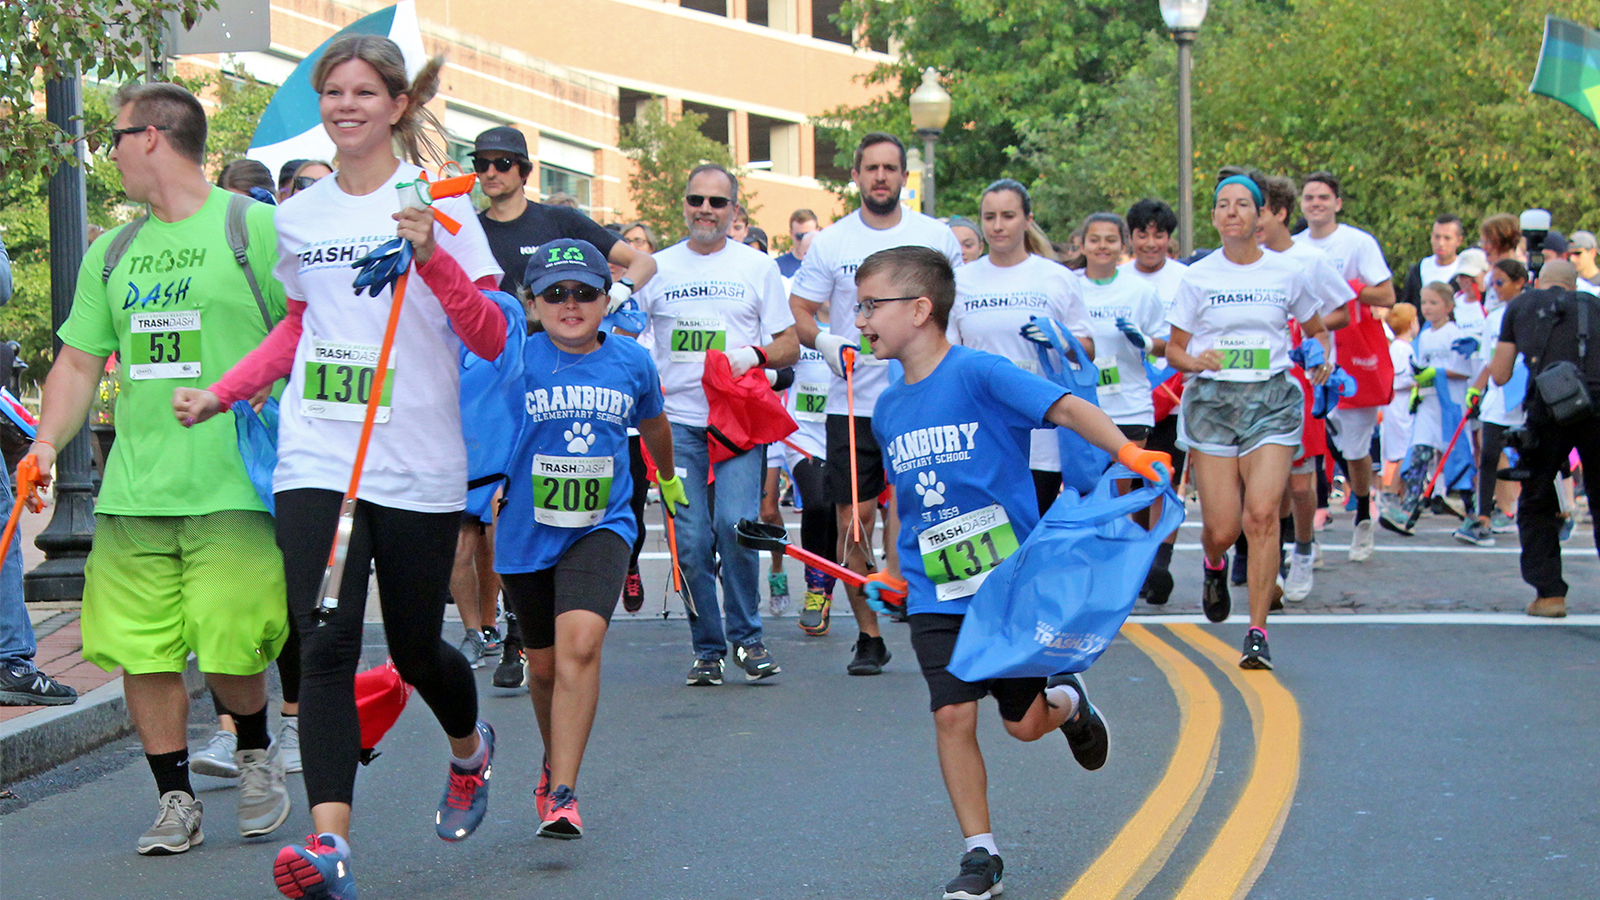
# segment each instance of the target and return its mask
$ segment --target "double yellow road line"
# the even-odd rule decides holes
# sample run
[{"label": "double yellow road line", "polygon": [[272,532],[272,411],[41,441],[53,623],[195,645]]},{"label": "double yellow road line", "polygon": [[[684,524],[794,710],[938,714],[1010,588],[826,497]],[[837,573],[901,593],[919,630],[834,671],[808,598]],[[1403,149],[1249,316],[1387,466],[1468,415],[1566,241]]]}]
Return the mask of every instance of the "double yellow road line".
[{"label": "double yellow road line", "polygon": [[[1210,787],[1216,768],[1222,721],[1222,698],[1204,671],[1192,659],[1142,625],[1127,624],[1121,632],[1160,668],[1174,692],[1180,714],[1179,736],[1166,772],[1136,813],[1062,900],[1132,900],[1169,861]],[[1193,648],[1223,673],[1243,698],[1251,718],[1255,748],[1253,770],[1228,818],[1175,896],[1176,900],[1237,900],[1246,896],[1270,858],[1292,801],[1299,774],[1300,720],[1296,702],[1271,673],[1239,670],[1235,651],[1193,624],[1161,626]]]}]

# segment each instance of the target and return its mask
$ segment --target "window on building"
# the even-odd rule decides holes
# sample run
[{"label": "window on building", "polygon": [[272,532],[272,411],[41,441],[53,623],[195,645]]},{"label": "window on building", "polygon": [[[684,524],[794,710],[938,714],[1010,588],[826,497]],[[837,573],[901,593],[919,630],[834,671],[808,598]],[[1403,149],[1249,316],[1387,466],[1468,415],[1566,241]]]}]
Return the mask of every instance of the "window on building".
[{"label": "window on building", "polygon": [[547,202],[556,193],[566,193],[577,199],[580,209],[588,215],[592,210],[592,186],[594,171],[594,149],[547,134],[540,134],[538,149],[540,178],[540,198]]},{"label": "window on building", "polygon": [[725,108],[685,101],[682,105],[684,112],[696,112],[706,118],[699,128],[706,137],[720,144],[727,146],[731,145],[730,122],[730,111]]},{"label": "window on building", "polygon": [[818,39],[849,45],[853,45],[851,29],[840,27],[834,19],[839,15],[843,0],[812,0],[812,36]]},{"label": "window on building", "polygon": [[663,99],[658,95],[627,88],[619,88],[618,113],[620,124],[625,125],[633,123],[638,117],[642,109],[650,103],[658,102]]},{"label": "window on building", "polygon": [[799,124],[750,113],[749,118],[749,167],[753,169],[768,169],[775,173],[789,175],[801,175],[799,164]]},{"label": "window on building", "polygon": [[720,16],[728,16],[727,0],[680,0],[680,7]]},{"label": "window on building", "polygon": [[747,0],[747,20],[752,24],[766,26],[770,25],[769,18],[770,14],[768,0]]},{"label": "window on building", "polygon": [[539,165],[540,171],[540,200],[547,202],[556,194],[565,193],[577,199],[580,209],[588,215],[592,208],[591,198],[592,176],[561,168],[541,161]]},{"label": "window on building", "polygon": [[836,157],[840,149],[824,127],[818,126],[814,131],[813,151],[814,155],[814,174],[817,179],[838,182],[848,182],[850,178],[848,159],[842,163],[836,162]]}]

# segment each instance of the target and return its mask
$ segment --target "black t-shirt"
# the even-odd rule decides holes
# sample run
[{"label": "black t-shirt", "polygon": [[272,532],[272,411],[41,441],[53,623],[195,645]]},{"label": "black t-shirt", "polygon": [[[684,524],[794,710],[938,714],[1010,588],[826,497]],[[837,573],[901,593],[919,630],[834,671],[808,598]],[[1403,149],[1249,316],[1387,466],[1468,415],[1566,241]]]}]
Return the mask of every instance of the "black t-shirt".
[{"label": "black t-shirt", "polygon": [[[1514,344],[1527,360],[1530,372],[1536,375],[1552,362],[1569,361],[1582,367],[1591,392],[1600,389],[1600,298],[1586,293],[1546,289],[1527,291],[1512,300],[1506,310],[1499,338],[1501,342]],[[1578,339],[1578,307],[1580,303],[1588,306],[1588,346],[1586,358],[1580,362]]]},{"label": "black t-shirt", "polygon": [[511,221],[503,222],[491,219],[486,212],[478,215],[494,256],[504,272],[500,289],[514,294],[523,281],[527,260],[538,246],[549,241],[563,238],[584,240],[595,246],[604,255],[609,256],[612,247],[619,239],[618,235],[604,228],[579,211],[568,207],[547,205],[529,202],[523,214]]}]

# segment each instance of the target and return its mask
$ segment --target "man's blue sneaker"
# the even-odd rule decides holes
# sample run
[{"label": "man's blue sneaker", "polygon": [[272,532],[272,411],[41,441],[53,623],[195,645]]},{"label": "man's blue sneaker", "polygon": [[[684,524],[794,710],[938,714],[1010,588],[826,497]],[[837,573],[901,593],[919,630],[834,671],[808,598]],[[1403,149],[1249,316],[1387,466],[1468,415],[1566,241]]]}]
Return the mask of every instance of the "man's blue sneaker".
[{"label": "man's blue sneaker", "polygon": [[441,839],[452,842],[464,840],[481,824],[487,809],[495,736],[492,726],[481,720],[477,724],[478,733],[485,748],[483,762],[476,768],[465,770],[452,761],[449,766],[448,784],[436,814],[437,833]]},{"label": "man's blue sneaker", "polygon": [[357,900],[357,892],[349,862],[350,848],[343,838],[330,833],[309,836],[306,846],[285,846],[277,855],[274,865],[274,877],[278,889],[283,896],[299,900]]}]

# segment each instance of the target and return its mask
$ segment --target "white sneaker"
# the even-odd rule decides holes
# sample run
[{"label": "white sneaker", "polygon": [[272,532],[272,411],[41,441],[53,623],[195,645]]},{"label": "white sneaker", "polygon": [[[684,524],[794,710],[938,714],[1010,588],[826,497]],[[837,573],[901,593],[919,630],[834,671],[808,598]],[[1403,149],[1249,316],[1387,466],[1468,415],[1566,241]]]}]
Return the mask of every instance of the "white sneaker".
[{"label": "white sneaker", "polygon": [[1312,590],[1314,578],[1313,569],[1313,554],[1302,555],[1291,551],[1289,571],[1284,584],[1284,600],[1291,602],[1298,602],[1304,600]]},{"label": "white sneaker", "polygon": [[237,778],[240,772],[235,760],[238,739],[235,733],[218,729],[204,747],[190,754],[189,763],[191,772],[225,778]]},{"label": "white sneaker", "polygon": [[298,732],[298,717],[287,716],[282,719],[282,724],[273,744],[283,762],[286,773],[297,773],[302,771],[300,740]]},{"label": "white sneaker", "polygon": [[1320,547],[1320,543],[1314,541],[1312,544],[1312,556],[1313,560],[1312,567],[1313,570],[1320,570],[1324,568],[1324,558]]},{"label": "white sneaker", "polygon": [[239,831],[242,837],[253,837],[269,834],[284,823],[289,815],[291,804],[286,785],[282,758],[270,748],[259,750],[241,750],[236,753],[236,761],[241,773],[238,806]]},{"label": "white sneaker", "polygon": [[156,823],[138,839],[137,852],[143,855],[170,855],[182,853],[203,842],[204,836],[201,827],[203,804],[188,794],[176,790],[167,792],[160,799],[160,809]]},{"label": "white sneaker", "polygon": [[1348,556],[1350,562],[1360,562],[1368,560],[1373,555],[1375,542],[1374,537],[1373,520],[1369,519],[1357,524],[1354,530]]}]

